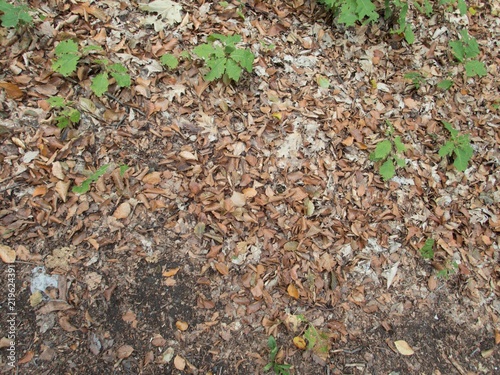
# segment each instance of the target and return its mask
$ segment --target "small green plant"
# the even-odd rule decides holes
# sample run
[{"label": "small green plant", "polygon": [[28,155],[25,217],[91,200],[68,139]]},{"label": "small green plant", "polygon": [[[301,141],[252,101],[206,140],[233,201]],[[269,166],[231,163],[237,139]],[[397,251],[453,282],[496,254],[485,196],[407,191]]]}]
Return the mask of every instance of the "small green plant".
[{"label": "small green plant", "polygon": [[404,75],[404,78],[410,81],[414,86],[417,90],[421,87],[421,85],[425,83],[426,81],[426,79],[421,73],[417,72],[409,72]]},{"label": "small green plant", "polygon": [[454,155],[453,165],[461,172],[465,171],[472,156],[474,151],[470,143],[469,134],[459,134],[458,130],[454,129],[451,123],[444,121],[443,122],[444,127],[450,132],[451,136],[449,140],[440,148],[439,152],[439,156],[444,157],[450,156]]},{"label": "small green plant", "polygon": [[72,188],[72,192],[79,194],[84,194],[89,191],[90,187],[90,184],[97,181],[101,176],[105,174],[110,165],[109,164],[105,164],[93,173],[85,180],[80,184],[82,185],[75,186]]},{"label": "small green plant", "polygon": [[453,80],[447,79],[443,79],[445,80],[441,80],[437,85],[438,88],[442,90],[448,90],[453,86],[454,82]]},{"label": "small green plant", "polygon": [[1,23],[2,26],[8,28],[17,28],[20,26],[33,24],[33,20],[29,12],[32,10],[25,4],[15,1],[14,4],[9,3],[4,0],[0,0],[0,12],[3,13],[0,17]]},{"label": "small green plant", "polygon": [[435,242],[434,239],[430,238],[428,239],[427,239],[425,243],[420,250],[420,255],[421,253],[422,258],[427,259],[433,259],[434,257],[434,252],[433,247]]},{"label": "small green plant", "polygon": [[92,79],[91,88],[94,93],[99,97],[108,91],[109,86],[109,82],[110,76],[115,79],[116,83],[119,87],[130,87],[131,83],[131,79],[126,67],[120,63],[112,63],[106,59],[100,59],[95,61],[97,63],[101,66],[102,72],[97,75]]},{"label": "small green plant", "polygon": [[317,355],[323,358],[327,357],[330,349],[330,339],[327,333],[317,330],[310,322],[308,327],[304,333],[304,337],[307,341],[307,349],[314,351]]},{"label": "small green plant", "polygon": [[481,77],[486,75],[487,71],[484,63],[474,59],[480,53],[478,44],[476,39],[470,36],[466,30],[461,30],[460,35],[461,39],[449,43],[450,48],[452,49],[452,53],[460,63],[465,63],[465,68],[467,76],[470,77],[480,76]]},{"label": "small green plant", "polygon": [[288,364],[278,364],[276,361],[276,357],[279,351],[275,338],[271,335],[268,340],[268,346],[270,350],[269,357],[269,361],[264,368],[265,373],[272,370],[278,375],[289,375],[289,370],[292,366]]},{"label": "small green plant", "polygon": [[448,279],[452,274],[456,273],[458,269],[458,265],[457,262],[447,260],[445,263],[443,268],[439,270],[436,274],[437,277],[440,278]]},{"label": "small green plant", "polygon": [[76,124],[80,121],[81,114],[80,111],[73,107],[74,102],[67,101],[61,97],[57,96],[53,96],[47,100],[50,106],[58,111],[57,115],[55,119],[59,128],[62,129],[72,126]]},{"label": "small green plant", "polygon": [[[69,39],[61,42],[56,46],[55,51],[56,58],[52,64],[52,69],[64,76],[68,76],[74,73],[80,60],[84,57],[94,52],[102,52],[102,47],[91,45],[83,47],[81,50],[75,41]],[[131,79],[126,67],[120,63],[113,63],[106,59],[94,59],[92,62],[99,65],[101,69],[101,73],[92,78],[91,86],[91,90],[99,97],[108,91],[110,76],[115,79],[116,83],[119,87],[130,87],[131,83]]]},{"label": "small green plant", "polygon": [[370,160],[376,162],[383,162],[379,168],[379,172],[384,180],[387,181],[395,175],[396,166],[402,167],[405,165],[405,161],[401,155],[407,148],[402,142],[400,136],[392,137],[394,129],[390,121],[386,120],[388,127],[386,134],[389,138],[382,141],[377,144],[375,151],[370,154]]},{"label": "small green plant", "polygon": [[206,65],[210,70],[204,77],[207,81],[211,81],[222,78],[224,83],[228,84],[231,80],[238,82],[244,68],[250,73],[252,69],[253,62],[255,57],[249,49],[236,48],[236,44],[242,41],[239,35],[226,36],[219,34],[213,34],[208,37],[208,43],[197,46],[193,51],[196,55],[205,60]]}]

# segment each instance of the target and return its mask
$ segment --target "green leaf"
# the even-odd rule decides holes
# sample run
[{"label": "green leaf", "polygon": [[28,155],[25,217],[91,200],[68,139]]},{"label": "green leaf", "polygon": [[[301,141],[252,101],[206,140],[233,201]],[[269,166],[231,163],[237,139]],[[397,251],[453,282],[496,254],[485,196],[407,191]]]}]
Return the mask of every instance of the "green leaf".
[{"label": "green leaf", "polygon": [[123,177],[126,171],[130,168],[129,166],[125,164],[126,165],[121,165],[119,168],[119,173],[121,177]]},{"label": "green leaf", "polygon": [[388,140],[383,140],[382,142],[378,143],[373,153],[374,157],[373,161],[377,161],[385,159],[390,153],[392,149],[392,145],[390,141]]},{"label": "green leaf", "polygon": [[208,60],[206,64],[210,69],[210,71],[206,74],[204,78],[208,81],[212,81],[216,79],[221,78],[224,73],[226,68],[227,60],[226,58],[219,58],[215,59],[212,59]]},{"label": "green leaf", "polygon": [[241,74],[242,70],[238,64],[232,59],[227,59],[226,68],[226,73],[230,79],[235,80],[233,81],[238,82]]},{"label": "green leaf", "polygon": [[2,26],[8,28],[12,27],[16,27],[21,24],[30,24],[34,21],[28,12],[30,9],[25,5],[15,6],[11,4],[1,0],[0,5],[0,11],[4,13],[0,18],[2,22]]},{"label": "green leaf", "polygon": [[92,80],[91,86],[91,90],[93,91],[96,96],[101,97],[108,89],[109,86],[108,75],[106,71],[95,76]]},{"label": "green leaf", "polygon": [[252,70],[255,57],[252,52],[248,49],[236,49],[231,53],[230,57],[237,62],[245,69],[250,73]]},{"label": "green leaf", "polygon": [[81,114],[77,109],[73,108],[68,108],[66,115],[73,124],[75,124],[79,122],[81,117]]},{"label": "green leaf", "polygon": [[356,13],[356,7],[357,5],[355,0],[346,0],[342,2],[342,4],[338,21],[341,23],[345,24],[347,27],[352,26],[356,23],[359,19]]},{"label": "green leaf", "polygon": [[80,58],[78,51],[78,44],[73,41],[73,40],[69,39],[59,43],[55,49],[55,53],[58,58],[54,62],[53,60],[52,69],[57,72],[58,72],[64,76],[67,76],[74,72],[76,69],[77,64]]},{"label": "green leaf", "polygon": [[322,75],[318,75],[316,81],[319,87],[326,89],[328,89],[330,85],[329,79]]},{"label": "green leaf", "polygon": [[397,156],[394,156],[394,158],[396,162],[396,164],[400,167],[404,167],[406,163],[405,161],[406,160]]},{"label": "green leaf", "polygon": [[465,49],[464,44],[460,41],[453,41],[448,43],[452,50],[452,53],[459,62],[463,62],[465,58]]},{"label": "green leaf", "polygon": [[439,82],[437,86],[439,89],[446,90],[450,89],[453,86],[454,82],[455,81],[449,80],[443,80]]},{"label": "green leaf", "polygon": [[466,14],[467,12],[467,5],[464,0],[458,0],[458,8],[462,16]]},{"label": "green leaf", "polygon": [[51,107],[56,108],[60,108],[64,106],[65,105],[65,101],[62,97],[56,96],[52,97],[50,97],[47,101]]},{"label": "green leaf", "polygon": [[386,160],[381,166],[379,171],[384,181],[386,181],[392,178],[395,174],[395,167],[392,160]]},{"label": "green leaf", "polygon": [[400,136],[396,136],[394,139],[394,143],[396,147],[397,151],[402,152],[406,151],[407,149],[407,148],[402,142]]},{"label": "green leaf", "polygon": [[433,247],[435,242],[434,239],[430,238],[426,240],[424,246],[420,249],[420,253],[423,258],[426,259],[433,259],[434,255]]},{"label": "green leaf", "polygon": [[448,156],[452,154],[454,150],[455,146],[453,141],[447,141],[439,150],[438,155],[442,157]]},{"label": "green leaf", "polygon": [[130,87],[131,83],[131,79],[126,68],[126,67],[119,63],[116,63],[109,66],[110,73],[113,78],[115,78],[116,82],[117,83],[119,87]]},{"label": "green leaf", "polygon": [[357,0],[357,6],[356,10],[359,18],[359,20],[363,20],[365,17],[368,18],[368,22],[372,22],[377,21],[378,17],[378,13],[376,12],[376,8],[372,1],[370,0]]},{"label": "green leaf", "polygon": [[478,76],[482,77],[487,75],[487,71],[485,66],[484,63],[476,60],[466,61],[465,67],[467,76],[470,77]]},{"label": "green leaf", "polygon": [[415,40],[415,36],[413,31],[411,27],[408,25],[405,26],[404,31],[405,40],[406,40],[409,45],[413,44]]},{"label": "green leaf", "polygon": [[178,65],[179,62],[177,58],[172,54],[165,54],[160,58],[160,62],[164,65],[168,67],[170,69],[175,69]]},{"label": "green leaf", "polygon": [[93,45],[87,45],[82,48],[82,53],[86,55],[87,54],[88,54],[91,52],[98,52],[103,51],[103,48],[101,46]]},{"label": "green leaf", "polygon": [[208,59],[214,52],[214,48],[212,45],[208,44],[201,44],[193,49],[193,52],[199,57],[204,59]]},{"label": "green leaf", "polygon": [[446,121],[442,121],[444,126],[451,134],[452,138],[458,137],[459,131],[453,128],[452,124]]},{"label": "green leaf", "polygon": [[71,125],[71,123],[68,117],[64,116],[61,115],[61,116],[56,117],[57,127],[61,129],[63,129]]},{"label": "green leaf", "polygon": [[105,174],[109,166],[109,164],[104,164],[106,165],[101,166],[97,171],[90,175],[87,179],[83,181],[81,185],[73,187],[72,190],[75,193],[82,194],[86,193],[89,189],[91,183],[97,181],[101,176]]},{"label": "green leaf", "polygon": [[469,162],[472,156],[474,151],[471,145],[469,144],[468,144],[455,149],[455,159],[453,164],[457,169],[458,170],[462,172],[466,170]]}]

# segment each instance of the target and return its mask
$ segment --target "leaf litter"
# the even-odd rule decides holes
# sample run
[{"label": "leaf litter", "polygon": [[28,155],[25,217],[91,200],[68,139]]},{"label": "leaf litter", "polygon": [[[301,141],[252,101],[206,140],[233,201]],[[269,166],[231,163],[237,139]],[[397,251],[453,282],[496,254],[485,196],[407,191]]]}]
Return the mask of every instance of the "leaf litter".
[{"label": "leaf litter", "polygon": [[[166,373],[177,370],[192,373],[258,373],[266,365],[268,336],[277,337],[280,362],[290,364],[296,373],[342,373],[346,371],[417,372],[495,371],[498,361],[499,297],[498,82],[493,40],[498,37],[497,19],[479,5],[480,16],[468,16],[490,74],[479,80],[462,80],[460,66],[452,66],[457,76],[453,88],[435,95],[433,86],[446,72],[441,63],[451,64],[445,48],[457,31],[454,25],[419,18],[416,43],[409,47],[399,37],[368,26],[341,30],[311,15],[318,10],[305,3],[250,3],[243,8],[245,19],[238,18],[235,7],[217,4],[178,4],[161,0],[144,5],[153,17],[131,3],[75,4],[45,9],[44,28],[20,35],[2,35],[1,116],[0,226],[2,263],[16,264],[19,283],[19,363],[24,373],[71,371],[54,357],[72,361],[81,374],[97,368],[102,372]],[[236,86],[203,82],[201,68],[187,58],[175,69],[166,73],[156,61],[166,52],[177,55],[200,44],[202,36],[230,32],[240,35],[255,55],[254,74],[244,76]],[[110,96],[92,97],[86,71],[78,71],[79,84],[50,73],[54,48],[62,39],[64,32],[74,41],[98,43],[127,66],[133,77],[131,89],[111,86]],[[368,157],[385,138],[384,120],[389,120],[407,148],[404,167],[384,183]],[[470,136],[474,150],[471,164],[461,174],[451,165],[458,160],[438,157],[438,146],[449,140],[441,121]],[[67,139],[52,122],[44,101],[54,94],[77,102],[85,115]],[[44,290],[45,296],[32,308],[26,289],[33,264],[46,266],[59,281]],[[417,88],[408,86],[404,74],[417,68],[429,78]],[[432,259],[422,259],[420,251],[429,237],[435,240]],[[302,316],[309,324],[300,324],[290,316]],[[437,277],[444,269],[448,278]]]}]

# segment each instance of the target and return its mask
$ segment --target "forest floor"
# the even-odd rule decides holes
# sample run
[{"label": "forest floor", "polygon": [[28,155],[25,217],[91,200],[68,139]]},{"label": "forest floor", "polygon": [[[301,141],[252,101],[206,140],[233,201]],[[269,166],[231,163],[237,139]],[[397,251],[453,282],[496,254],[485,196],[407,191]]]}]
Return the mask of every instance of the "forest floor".
[{"label": "forest floor", "polygon": [[[470,1],[467,15],[437,9],[429,18],[411,8],[408,17],[416,37],[412,45],[391,31],[391,20],[349,28],[337,26],[317,4],[307,1],[228,3],[181,2],[181,19],[157,31],[143,22],[149,14],[133,1],[67,2],[59,0],[28,2],[36,11],[34,26],[17,29],[0,28],[0,259],[0,293],[0,373],[31,374],[261,374],[274,355],[275,373],[289,374],[500,374],[500,174],[500,22],[498,1]],[[239,82],[203,81],[206,68],[191,52],[212,33],[242,35],[241,45],[255,54],[252,73],[244,71]],[[448,47],[465,27],[476,40],[487,74],[469,78]],[[69,37],[81,47],[97,44],[103,50],[81,58],[76,72],[66,77],[52,70],[56,45]],[[100,69],[95,56],[125,65],[131,75],[131,87],[121,89],[111,79],[108,93],[98,97],[92,93],[91,82]],[[379,174],[380,163],[369,160],[378,143],[398,137],[407,148],[399,154],[404,163],[387,182]],[[451,137],[443,121],[469,137],[474,152],[464,171],[456,169],[453,157],[441,157],[437,152]],[[61,95],[82,114],[77,126],[62,130],[56,126],[56,113],[47,100]],[[181,59],[174,70],[161,65],[160,58],[168,52]],[[444,78],[453,83],[448,90],[437,87]],[[74,192],[91,175],[86,192]],[[277,341],[274,353],[267,344],[271,336]]]}]

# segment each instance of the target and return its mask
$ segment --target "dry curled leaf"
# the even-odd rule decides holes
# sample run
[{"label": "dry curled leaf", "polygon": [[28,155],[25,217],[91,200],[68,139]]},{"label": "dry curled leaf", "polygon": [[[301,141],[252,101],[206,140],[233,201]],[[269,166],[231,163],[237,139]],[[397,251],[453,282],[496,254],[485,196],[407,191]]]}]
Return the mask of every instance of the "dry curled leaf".
[{"label": "dry curled leaf", "polygon": [[307,348],[307,344],[305,340],[301,337],[299,336],[297,336],[293,338],[293,342],[295,346],[299,349],[304,350]]},{"label": "dry curled leaf", "polygon": [[402,340],[398,340],[394,342],[394,344],[399,353],[406,356],[409,356],[414,354],[414,351],[409,345],[406,341]]},{"label": "dry curled leaf", "polygon": [[129,203],[127,202],[122,202],[117,208],[113,214],[113,218],[114,217],[117,219],[124,219],[128,217],[131,211],[131,207]]},{"label": "dry curled leaf", "polygon": [[181,331],[186,331],[188,328],[188,323],[184,321],[178,320],[180,321],[177,321],[175,325],[176,325],[177,329],[179,329]]},{"label": "dry curled leaf", "polygon": [[299,293],[298,290],[295,286],[294,284],[290,284],[287,289],[288,294],[292,297],[296,299],[300,298],[299,297]]}]

